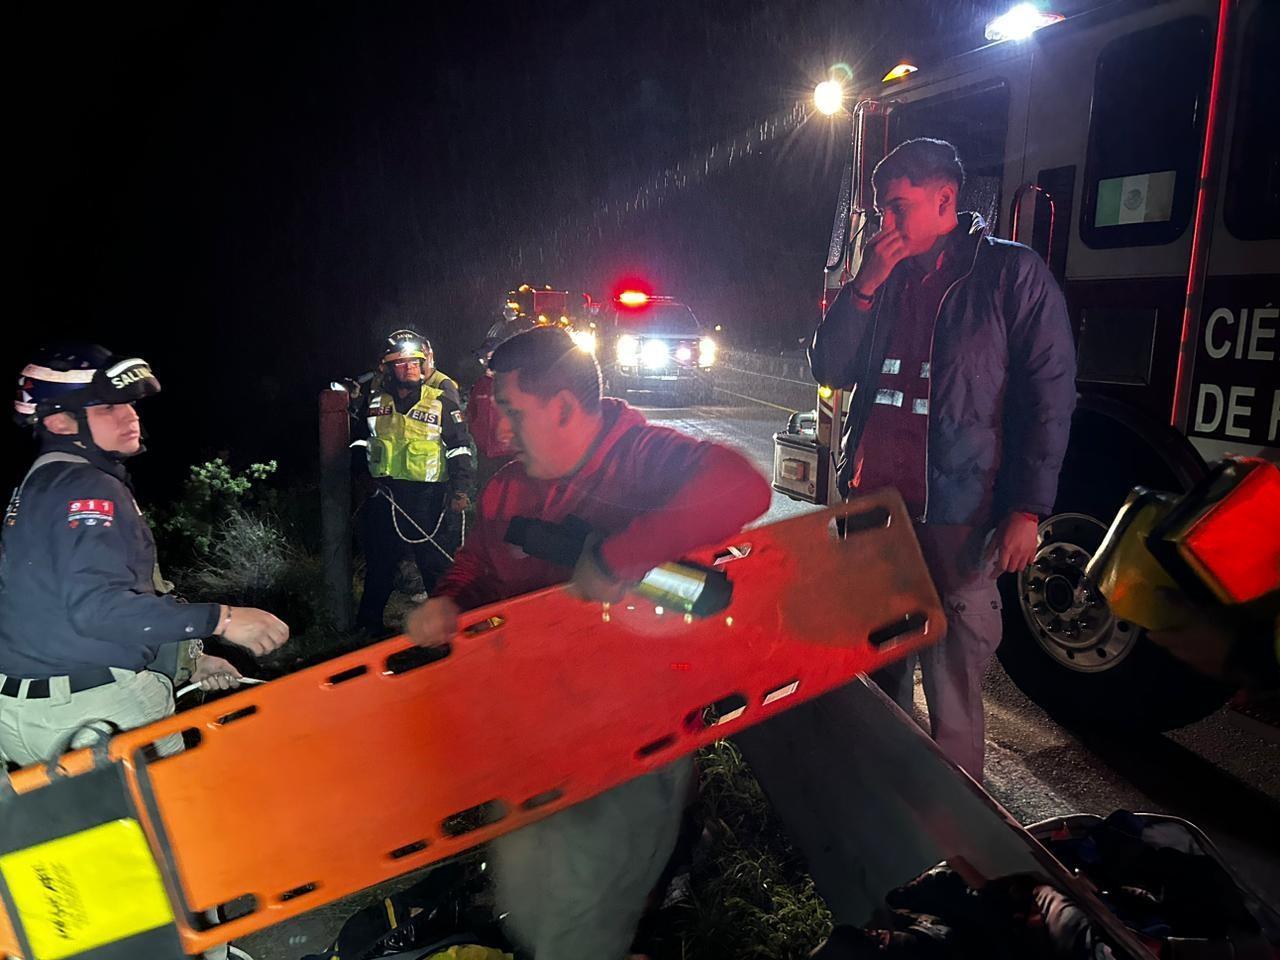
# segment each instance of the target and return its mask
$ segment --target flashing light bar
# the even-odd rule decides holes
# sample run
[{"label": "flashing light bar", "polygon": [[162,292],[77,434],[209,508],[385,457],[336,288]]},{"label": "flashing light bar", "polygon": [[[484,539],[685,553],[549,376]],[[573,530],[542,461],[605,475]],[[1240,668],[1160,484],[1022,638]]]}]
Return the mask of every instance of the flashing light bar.
[{"label": "flashing light bar", "polygon": [[1039,10],[1034,3],[1027,2],[1019,4],[1004,14],[986,23],[984,34],[988,41],[997,42],[1026,39],[1038,30],[1063,20],[1065,16],[1061,13]]},{"label": "flashing light bar", "polygon": [[633,307],[642,306],[648,303],[650,298],[646,293],[636,290],[627,290],[620,293],[617,298],[619,303],[625,306]]}]

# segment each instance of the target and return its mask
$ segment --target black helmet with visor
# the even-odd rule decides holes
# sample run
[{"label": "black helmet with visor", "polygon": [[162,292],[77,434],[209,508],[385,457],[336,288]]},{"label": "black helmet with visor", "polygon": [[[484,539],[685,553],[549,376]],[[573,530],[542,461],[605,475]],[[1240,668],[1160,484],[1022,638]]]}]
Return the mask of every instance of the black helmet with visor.
[{"label": "black helmet with visor", "polygon": [[35,425],[51,414],[65,412],[75,415],[88,406],[129,403],[160,392],[160,385],[147,362],[139,357],[122,357],[97,344],[75,342],[41,348],[22,370],[14,403],[15,419],[22,425]]}]

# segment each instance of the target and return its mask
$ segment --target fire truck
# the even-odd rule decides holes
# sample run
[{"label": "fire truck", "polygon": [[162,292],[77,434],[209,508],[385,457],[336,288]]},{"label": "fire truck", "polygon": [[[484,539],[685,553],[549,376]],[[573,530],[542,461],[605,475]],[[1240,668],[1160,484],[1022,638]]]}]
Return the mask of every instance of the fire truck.
[{"label": "fire truck", "polygon": [[537,289],[527,283],[507,293],[502,312],[502,318],[490,331],[491,336],[499,331],[505,336],[536,325],[554,325],[566,330],[582,350],[595,353],[595,322],[591,317],[598,311],[589,294],[575,295],[569,291],[553,289],[549,284]]},{"label": "fire truck", "polygon": [[[955,143],[969,175],[960,208],[980,211],[996,235],[1026,243],[1046,260],[1065,292],[1077,345],[1079,401],[1054,512],[1040,523],[1040,546],[1031,567],[1002,583],[1005,623],[1001,662],[1021,689],[1064,723],[1119,729],[1169,729],[1195,721],[1221,706],[1231,691],[1182,667],[1132,624],[1114,615],[1084,570],[1131,486],[1184,491],[1204,474],[1205,463],[1232,452],[1278,459],[1280,448],[1280,131],[1273,116],[1280,89],[1280,4],[1266,0],[1123,0],[1067,18],[1022,11],[1039,21],[932,68],[901,65],[846,112],[853,128],[825,270],[824,305],[858,269],[864,241],[877,226],[870,175],[876,163],[899,142],[926,135]],[[774,487],[796,500],[834,501],[835,458],[850,397],[840,384],[820,385],[815,413],[796,415],[775,440]]]}]

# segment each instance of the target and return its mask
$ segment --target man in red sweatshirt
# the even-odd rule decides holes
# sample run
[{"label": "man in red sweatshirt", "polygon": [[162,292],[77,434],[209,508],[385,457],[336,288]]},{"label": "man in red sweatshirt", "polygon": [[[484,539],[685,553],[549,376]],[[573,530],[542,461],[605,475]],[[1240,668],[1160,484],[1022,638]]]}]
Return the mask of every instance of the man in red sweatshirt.
[{"label": "man in red sweatshirt", "polygon": [[[523,333],[501,344],[491,358],[500,433],[514,446],[516,460],[499,471],[480,494],[477,525],[432,597],[408,618],[407,632],[419,645],[439,645],[453,639],[461,611],[566,581],[588,601],[616,601],[651,568],[697,548],[732,536],[768,509],[771,493],[765,478],[744,457],[728,448],[647,423],[642,415],[622,401],[601,397],[600,372],[593,357],[576,348],[565,332],[547,326]],[[692,758],[685,758],[499,839],[493,844],[497,903],[515,940],[539,960],[619,960],[626,956],[647,896],[673,850],[692,769]],[[515,516],[557,523],[576,516],[596,531],[573,569],[533,557],[503,541]]]}]

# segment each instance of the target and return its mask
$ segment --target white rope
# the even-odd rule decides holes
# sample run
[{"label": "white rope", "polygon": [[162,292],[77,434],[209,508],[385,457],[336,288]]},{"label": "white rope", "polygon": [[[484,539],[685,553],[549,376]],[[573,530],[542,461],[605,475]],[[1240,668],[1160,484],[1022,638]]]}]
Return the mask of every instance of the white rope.
[{"label": "white rope", "polygon": [[[175,693],[175,700],[195,691],[204,689],[199,681],[185,685]],[[241,677],[237,678],[239,685],[257,685],[267,682],[258,678]]]},{"label": "white rope", "polygon": [[[433,538],[439,533],[446,513],[449,508],[448,504],[443,505],[433,530],[429,533],[408,513],[397,504],[392,493],[386,488],[379,484],[375,494],[385,497],[391,504],[393,527],[398,537],[405,543],[411,545],[430,544],[452,564],[454,557]],[[419,540],[408,537],[401,529],[397,517],[397,513],[403,516],[422,536]],[[462,510],[461,525],[461,545],[466,543],[466,513]]]}]

